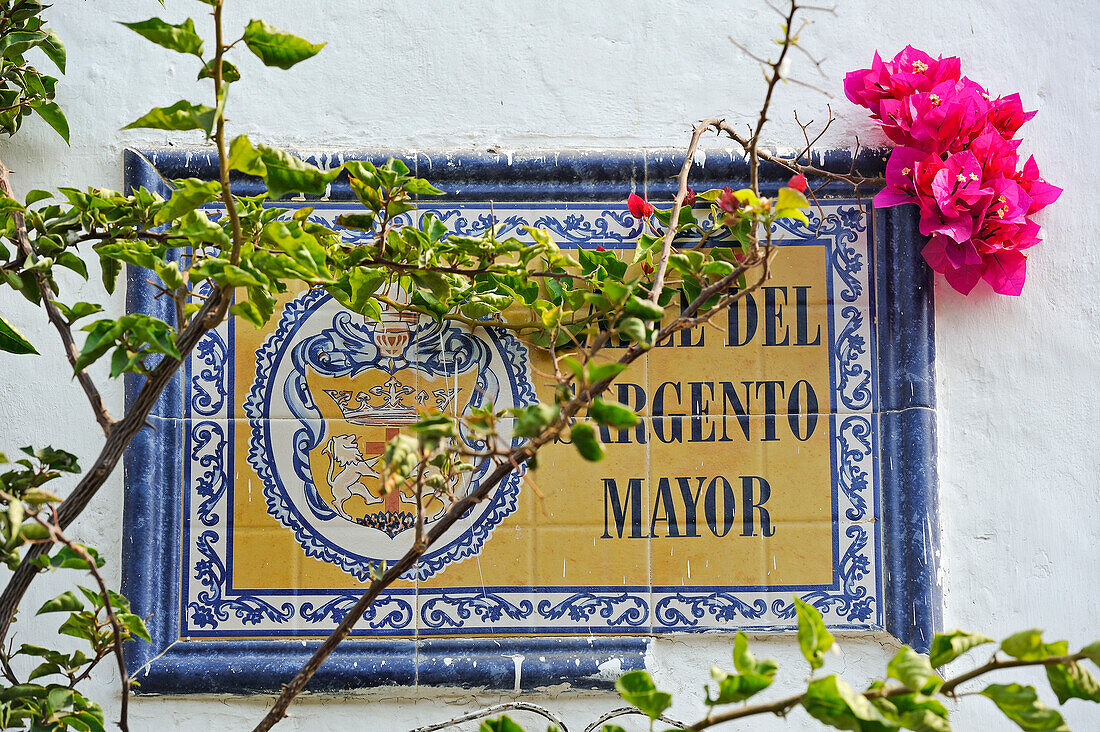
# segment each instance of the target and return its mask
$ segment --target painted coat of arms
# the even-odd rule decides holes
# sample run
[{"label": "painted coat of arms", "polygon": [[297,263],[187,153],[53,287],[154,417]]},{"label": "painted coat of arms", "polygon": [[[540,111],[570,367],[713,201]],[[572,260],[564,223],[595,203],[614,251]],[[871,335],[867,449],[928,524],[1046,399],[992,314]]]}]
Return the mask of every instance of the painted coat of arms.
[{"label": "painted coat of arms", "polygon": [[[288,303],[277,328],[257,352],[256,377],[243,408],[251,426],[247,459],[261,479],[268,512],[291,530],[308,555],[333,563],[359,579],[366,579],[372,562],[398,559],[412,545],[417,506],[412,491],[383,493],[380,464],[386,443],[415,421],[421,412],[433,410],[462,415],[472,408],[492,404],[497,410],[535,402],[526,349],[506,331],[480,328],[476,334],[463,326],[387,309],[378,322],[348,312],[323,291],[309,291]],[[503,482],[492,498],[458,521],[409,576],[430,577],[449,564],[477,553],[495,527],[515,509],[523,475],[517,470]],[[458,497],[475,488],[490,466],[486,461],[451,488]],[[440,499],[430,498],[422,508],[429,526],[446,510]],[[463,434],[459,437],[474,450],[480,446],[476,436]]]}]

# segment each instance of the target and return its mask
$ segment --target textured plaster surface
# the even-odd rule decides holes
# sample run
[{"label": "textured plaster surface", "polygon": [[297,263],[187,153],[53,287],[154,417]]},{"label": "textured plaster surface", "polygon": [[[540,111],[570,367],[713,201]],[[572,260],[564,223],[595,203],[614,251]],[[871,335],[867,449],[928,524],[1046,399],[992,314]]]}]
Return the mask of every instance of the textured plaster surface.
[{"label": "textured plaster surface", "polygon": [[[998,92],[1018,91],[1039,116],[1025,127],[1024,153],[1035,153],[1047,178],[1067,189],[1060,202],[1042,216],[1046,241],[1032,252],[1028,282],[1022,299],[995,298],[983,288],[967,300],[942,287],[937,293],[940,482],[945,626],[978,629],[996,637],[1035,624],[1077,645],[1100,636],[1097,610],[1100,440],[1096,364],[1100,360],[1097,225],[1093,168],[1100,151],[1093,129],[1100,102],[1096,13],[1087,2],[960,3],[932,0],[919,3],[842,2],[835,15],[819,15],[803,35],[805,45],[824,60],[825,79],[798,53],[791,74],[831,91],[839,119],[823,143],[841,146],[883,142],[864,115],[841,98],[843,72],[867,65],[875,48],[891,55],[906,44],[964,58],[964,72]],[[760,71],[727,40],[730,34],[765,53],[779,20],[763,3],[588,2],[560,4],[476,0],[462,4],[349,2],[308,4],[276,1],[233,4],[227,20],[239,28],[254,14],[328,45],[322,55],[290,72],[262,71],[254,57],[240,57],[246,81],[234,87],[229,102],[232,130],[279,145],[433,149],[628,148],[685,144],[692,120],[716,114],[745,124],[761,98]],[[0,156],[14,171],[18,191],[59,185],[121,187],[124,146],[199,143],[197,136],[118,130],[149,107],[210,93],[194,83],[195,61],[158,50],[115,23],[160,13],[170,21],[204,10],[198,3],[157,5],[129,0],[105,4],[73,0],[55,5],[50,18],[69,48],[69,72],[59,85],[59,99],[73,126],[72,147],[66,147],[40,122],[30,121],[17,141],[0,140]],[[72,450],[90,463],[101,437],[41,315],[5,290],[2,309],[38,345],[44,357],[1,357],[6,376],[0,383],[0,449],[49,443]],[[511,696],[424,688],[302,699],[285,729],[407,729]],[[700,717],[699,692],[711,663],[729,666],[729,638],[700,636],[654,642],[648,661],[660,686],[677,694],[674,717]],[[267,698],[138,698],[130,708],[133,729],[246,729],[261,715]],[[790,112],[797,108],[802,119],[823,120],[828,99],[799,85],[780,88],[767,139],[788,146],[801,139]],[[122,479],[119,470],[73,531],[105,549],[121,542]],[[861,685],[882,668],[894,647],[886,639],[844,638],[826,667]],[[553,689],[523,697],[559,711],[574,729],[620,702],[611,696]],[[792,691],[805,676],[793,637],[762,639],[753,650],[776,657],[784,668],[775,695]],[[15,629],[28,641],[58,621],[33,617],[33,607],[61,590],[63,576],[37,584]],[[1008,728],[985,700],[968,699],[955,729]],[[109,663],[89,691],[117,719],[117,689]],[[1096,729],[1100,716],[1081,702],[1070,702],[1065,715],[1074,729]],[[797,712],[787,722],[753,723],[751,729],[810,729],[808,720]],[[71,299],[96,299],[100,288],[66,279]],[[121,413],[121,383],[105,389],[114,413]],[[107,551],[109,580],[118,582],[117,551]],[[110,306],[121,313],[121,295]]]}]

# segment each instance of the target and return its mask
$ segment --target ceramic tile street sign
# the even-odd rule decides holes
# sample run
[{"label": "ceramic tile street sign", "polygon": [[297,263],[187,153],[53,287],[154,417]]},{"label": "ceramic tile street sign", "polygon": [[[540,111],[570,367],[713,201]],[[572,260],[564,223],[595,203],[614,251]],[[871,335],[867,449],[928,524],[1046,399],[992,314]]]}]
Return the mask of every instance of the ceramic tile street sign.
[{"label": "ceramic tile street sign", "polygon": [[[599,665],[617,658],[622,669],[639,665],[645,636],[681,632],[792,629],[794,593],[815,604],[832,628],[892,632],[919,646],[935,617],[928,524],[932,483],[929,294],[898,293],[898,278],[918,272],[911,259],[885,245],[906,241],[905,223],[874,213],[868,200],[830,198],[803,224],[785,226],[772,280],[712,324],[679,333],[622,373],[611,394],[643,416],[632,430],[601,430],[607,459],[588,464],[563,440],[542,450],[536,470],[515,470],[488,499],[462,518],[362,619],[343,666],[328,678],[331,686],[374,681],[514,685],[566,679],[604,684]],[[277,652],[324,638],[362,594],[372,562],[398,559],[412,544],[415,496],[381,492],[378,464],[385,444],[429,408],[459,415],[490,402],[500,409],[551,400],[550,361],[503,329],[478,329],[386,309],[377,323],[348,312],[321,290],[287,292],[266,329],[232,319],[204,337],[128,459],[128,520],[133,531],[159,544],[153,555],[127,559],[127,586],[153,615],[158,644],[179,649],[153,662],[145,688],[171,683],[194,691],[219,674],[216,657],[255,656],[271,668],[292,664]],[[494,162],[480,157],[419,162],[465,182],[452,196],[422,202],[409,221],[430,211],[457,232],[476,234],[495,222],[521,237],[525,225],[547,228],[562,248],[604,248],[631,257],[641,226],[613,189],[596,190],[622,157],[567,162],[588,171],[570,191],[562,162],[533,164],[510,186],[484,174]],[[337,192],[327,200],[284,204],[314,207],[313,217],[329,225],[356,207]],[[131,160],[131,184],[150,178],[146,167],[196,166],[162,154]],[[903,500],[923,511],[921,530],[891,514]],[[891,611],[914,596],[924,609],[901,627]],[[488,471],[486,462],[453,488],[459,495],[471,490]],[[134,275],[131,306],[157,307]],[[534,651],[543,659],[522,674],[513,661]],[[243,674],[243,687],[272,688],[276,681]],[[446,507],[437,500],[426,508],[429,526]],[[144,494],[152,489],[165,497],[157,510]],[[897,558],[919,539],[920,557]],[[901,286],[928,288],[923,276]],[[651,171],[673,162],[653,156]],[[922,585],[898,587],[914,574]],[[135,666],[154,658],[138,651]]]}]

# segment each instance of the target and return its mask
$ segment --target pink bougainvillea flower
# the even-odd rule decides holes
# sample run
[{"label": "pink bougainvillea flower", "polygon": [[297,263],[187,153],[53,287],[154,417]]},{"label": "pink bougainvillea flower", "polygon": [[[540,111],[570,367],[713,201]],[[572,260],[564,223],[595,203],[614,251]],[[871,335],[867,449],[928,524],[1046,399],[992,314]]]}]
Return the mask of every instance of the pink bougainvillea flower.
[{"label": "pink bougainvillea flower", "polygon": [[991,285],[995,292],[1005,295],[1017,296],[1021,294],[1026,275],[1026,255],[1019,251],[1013,250],[1005,250],[985,256],[984,261],[983,278]]},{"label": "pink bougainvillea flower", "polygon": [[1017,150],[1020,140],[1005,140],[994,127],[988,126],[984,132],[973,140],[967,149],[975,156],[981,166],[983,179],[988,180],[999,178],[1009,178],[1014,177],[1018,160]]},{"label": "pink bougainvillea flower", "polygon": [[884,98],[892,98],[893,94],[890,83],[890,73],[876,51],[870,69],[862,69],[850,72],[845,76],[844,83],[845,94],[849,100],[858,105],[869,109],[877,119],[879,112],[879,105]]},{"label": "pink bougainvillea flower", "polygon": [[919,228],[922,234],[929,235],[936,233],[944,234],[961,243],[970,238],[994,196],[993,188],[982,188],[981,167],[971,152],[962,152],[950,157],[934,175],[928,188],[918,188],[917,193],[921,214]]},{"label": "pink bougainvillea flower", "polygon": [[899,101],[914,93],[930,91],[935,86],[946,81],[954,82],[960,79],[961,61],[956,57],[946,58],[933,58],[923,51],[907,46],[888,63],[884,63],[876,52],[870,69],[863,69],[846,74],[844,84],[845,94],[851,102],[870,109],[875,118],[883,117],[880,107],[883,100],[888,99]]},{"label": "pink bougainvillea flower", "polygon": [[[931,160],[938,164],[939,159],[915,148],[901,146],[894,148],[887,163],[885,188],[874,197],[874,206],[881,208],[918,202],[917,192],[918,180],[921,176],[922,169],[927,169],[925,162]],[[922,187],[926,189],[931,180],[930,176]]]},{"label": "pink bougainvillea flower", "polygon": [[851,72],[845,79],[845,94],[851,101],[869,109],[886,134],[896,145],[887,164],[884,189],[875,196],[874,203],[879,208],[915,202],[920,210],[919,230],[930,239],[921,254],[932,268],[943,275],[951,287],[967,295],[984,278],[998,294],[1020,295],[1026,274],[1026,249],[1039,243],[1040,226],[1028,217],[1056,200],[1062,191],[1041,178],[1033,157],[1017,172],[1019,140],[1014,138],[1021,127],[1036,114],[1024,110],[1019,93],[993,99],[984,87],[961,75],[959,58],[936,59],[909,45],[889,62],[883,62],[876,52],[871,68]]},{"label": "pink bougainvillea flower", "polygon": [[691,188],[687,186],[685,193],[683,201],[683,205],[689,208],[693,207],[695,205],[697,198],[696,192]]},{"label": "pink bougainvillea flower", "polygon": [[1005,139],[1012,139],[1021,126],[1036,115],[1038,111],[1024,112],[1021,99],[1019,93],[1010,95],[1001,97],[991,102],[988,121]]},{"label": "pink bougainvillea flower", "polygon": [[957,267],[953,264],[946,250],[948,242],[955,244],[948,236],[933,236],[922,251],[922,256],[933,270],[944,275],[948,283],[956,290],[965,295],[970,293],[982,276],[984,265],[981,259],[975,264],[963,264]]},{"label": "pink bougainvillea flower", "polygon": [[807,182],[805,176],[801,172],[790,178],[787,184],[787,187],[800,192],[804,192],[807,186]]},{"label": "pink bougainvillea flower", "polygon": [[738,212],[741,206],[741,202],[737,199],[733,190],[727,186],[719,196],[717,202],[720,209],[730,214],[734,214]]},{"label": "pink bougainvillea flower", "polygon": [[645,199],[633,193],[628,196],[627,204],[630,212],[635,218],[645,219],[652,215],[654,210],[652,205]]},{"label": "pink bougainvillea flower", "polygon": [[1055,202],[1062,192],[1061,188],[1048,183],[1040,176],[1036,162],[1033,156],[1028,159],[1022,170],[1014,177],[1023,189],[1032,198],[1028,213],[1034,213]]}]

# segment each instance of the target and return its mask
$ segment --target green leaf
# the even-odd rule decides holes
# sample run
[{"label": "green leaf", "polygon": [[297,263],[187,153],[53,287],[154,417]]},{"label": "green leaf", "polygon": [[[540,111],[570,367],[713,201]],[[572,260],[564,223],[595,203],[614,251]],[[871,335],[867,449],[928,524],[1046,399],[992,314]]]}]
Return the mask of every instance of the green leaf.
[{"label": "green leaf", "polygon": [[420,195],[430,195],[435,196],[444,194],[444,192],[430,184],[427,180],[416,178],[412,178],[404,183],[404,189],[410,193]]},{"label": "green leaf", "polygon": [[71,591],[67,591],[42,605],[36,614],[41,615],[41,614],[57,612],[76,612],[83,609],[83,605],[79,598]]},{"label": "green leaf", "polygon": [[623,313],[627,316],[633,317],[648,321],[656,321],[661,320],[664,314],[664,309],[648,300],[632,295],[625,305]]},{"label": "green leaf", "polygon": [[964,632],[958,629],[947,634],[935,634],[930,650],[930,664],[937,668],[957,658],[971,649],[977,646],[993,642],[993,639],[980,634]]},{"label": "green leaf", "polygon": [[770,685],[778,669],[777,664],[771,660],[757,661],[748,650],[747,636],[742,632],[737,632],[733,653],[734,664],[740,674],[729,674],[716,667],[711,669],[711,676],[719,685],[717,697],[712,698],[708,695],[706,703],[711,706],[741,702],[755,695]]},{"label": "green leaf", "polygon": [[586,377],[586,382],[592,384],[615,377],[628,367],[627,365],[616,362],[598,364],[592,361],[585,367]]},{"label": "green leaf", "polygon": [[605,454],[604,450],[597,437],[594,429],[591,424],[584,422],[576,422],[571,429],[571,439],[578,453],[586,460],[593,462],[601,461]]},{"label": "green leaf", "polygon": [[42,100],[36,100],[31,103],[32,109],[57,132],[57,133],[68,145],[70,138],[70,133],[67,121],[61,109],[55,102]]},{"label": "green leaf", "polygon": [[21,212],[25,210],[25,206],[14,199],[7,197],[6,195],[0,194],[0,214],[5,214],[17,211]]},{"label": "green leaf", "polygon": [[100,256],[101,274],[101,279],[105,289],[108,294],[113,294],[117,281],[118,276],[121,272],[122,267],[122,263],[116,259],[104,256]]},{"label": "green leaf", "polygon": [[6,59],[15,59],[46,40],[48,34],[38,31],[17,31],[11,32],[10,30],[0,35],[0,54]]},{"label": "green leaf", "polygon": [[253,146],[247,136],[239,135],[231,141],[229,151],[229,167],[249,175],[262,176],[267,172],[259,152]]},{"label": "green leaf", "polygon": [[794,601],[798,619],[798,627],[797,636],[802,653],[813,669],[819,669],[824,664],[824,653],[833,645],[834,639],[825,626],[820,611],[795,596]]},{"label": "green leaf", "polygon": [[1043,642],[1041,636],[1041,629],[1031,629],[1016,633],[1004,640],[1001,645],[1001,650],[1014,658],[1024,661],[1041,661],[1052,656],[1066,655],[1068,651],[1068,643],[1063,641],[1048,644]]},{"label": "green leaf", "polygon": [[197,208],[218,198],[221,192],[220,182],[191,178],[174,181],[175,187],[169,199],[155,214],[154,221],[157,225],[169,222]]},{"label": "green leaf", "polygon": [[506,714],[497,719],[487,719],[482,721],[479,727],[479,732],[524,732],[523,728],[512,720]]},{"label": "green leaf", "polygon": [[671,695],[657,690],[648,672],[641,670],[634,670],[619,677],[614,685],[624,700],[637,708],[652,720],[658,719],[665,710],[671,706]]},{"label": "green leaf", "polygon": [[23,524],[19,532],[22,539],[27,542],[43,541],[50,538],[51,534],[49,529],[41,524],[34,522]]},{"label": "green leaf", "polygon": [[930,680],[942,681],[934,672],[927,656],[918,653],[907,646],[903,647],[888,664],[887,669],[888,678],[896,679],[908,688],[915,692],[919,692],[925,689]]},{"label": "green leaf", "polygon": [[209,106],[193,104],[185,100],[181,100],[169,107],[162,107],[154,108],[138,119],[122,128],[125,129],[199,130],[205,131],[207,135],[211,134],[216,120],[215,109]]},{"label": "green leaf", "polygon": [[0,350],[22,355],[25,354],[37,354],[38,352],[30,342],[13,326],[2,316],[0,316]]},{"label": "green leaf", "polygon": [[605,401],[597,396],[592,402],[589,408],[589,414],[597,423],[607,425],[619,429],[625,429],[636,425],[639,420],[638,415],[629,407],[614,401]]},{"label": "green leaf", "polygon": [[261,20],[253,19],[246,27],[243,37],[245,44],[265,65],[288,69],[296,64],[317,54],[326,44],[312,44],[301,38],[280,30]]},{"label": "green leaf", "polygon": [[144,21],[122,24],[150,41],[170,50],[201,57],[203,49],[203,42],[201,38],[196,32],[193,20],[189,18],[182,23],[177,25],[169,24],[158,17],[154,17]]},{"label": "green leaf", "polygon": [[47,697],[47,703],[50,709],[55,712],[65,709],[72,705],[74,693],[71,689],[59,686],[55,686],[49,689]]},{"label": "green leaf", "polygon": [[618,325],[618,329],[621,335],[633,342],[645,344],[647,331],[644,323],[639,318],[633,317],[626,317],[621,320]]},{"label": "green leaf", "polygon": [[[241,78],[238,68],[233,64],[223,58],[221,63],[222,79],[224,83],[231,83],[237,81]],[[214,78],[214,60],[210,59],[199,71],[197,78],[199,80],[210,78]]]},{"label": "green leaf", "polygon": [[854,730],[858,732],[874,732],[897,729],[898,725],[890,721],[864,696],[853,691],[850,686],[834,675],[810,682],[801,703],[809,714],[823,723],[842,730]]},{"label": "green leaf", "polygon": [[339,176],[340,168],[328,171],[322,170],[284,151],[264,145],[259,145],[255,147],[259,151],[265,172],[258,174],[265,179],[271,199],[278,199],[290,192],[299,192],[316,195],[323,195],[327,185]]},{"label": "green leaf", "polygon": [[1100,703],[1100,685],[1084,666],[1074,661],[1067,664],[1050,664],[1045,667],[1048,680],[1060,703],[1064,704],[1069,698],[1077,698]]},{"label": "green leaf", "polygon": [[30,206],[38,202],[52,198],[53,198],[53,194],[48,191],[37,189],[33,189],[26,195],[26,206]]},{"label": "green leaf", "polygon": [[66,50],[61,40],[55,31],[51,29],[46,29],[45,31],[47,38],[42,41],[39,47],[43,52],[55,65],[61,73],[65,73],[66,67]]},{"label": "green leaf", "polygon": [[[115,615],[122,626],[134,637],[139,638],[147,642],[151,642],[151,637],[142,618],[135,614],[128,612],[120,612]],[[111,602],[115,602],[114,597]]]},{"label": "green leaf", "polygon": [[[50,557],[48,563],[51,568],[88,570],[88,563],[79,554],[67,546],[62,546],[58,552]],[[97,568],[104,566],[105,560],[99,556],[98,551],[91,547],[84,546],[84,548],[92,558],[95,563]]]},{"label": "green leaf", "polygon": [[993,701],[1003,713],[1023,730],[1032,731],[1054,730],[1058,732],[1069,732],[1069,728],[1059,713],[1039,701],[1034,687],[1012,683],[1007,685],[994,684],[989,686],[980,693]]}]

